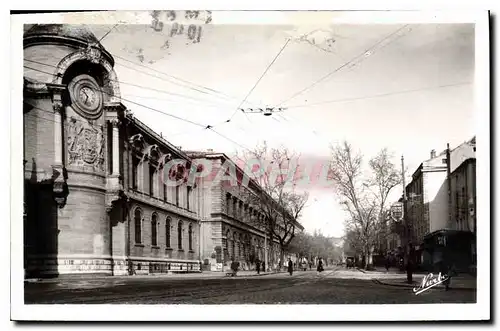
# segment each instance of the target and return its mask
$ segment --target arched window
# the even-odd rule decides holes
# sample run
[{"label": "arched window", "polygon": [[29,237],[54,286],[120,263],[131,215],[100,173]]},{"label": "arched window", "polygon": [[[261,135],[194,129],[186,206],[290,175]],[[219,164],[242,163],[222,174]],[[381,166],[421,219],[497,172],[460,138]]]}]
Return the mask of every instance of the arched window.
[{"label": "arched window", "polygon": [[158,244],[158,233],[157,228],[158,226],[157,215],[155,214],[152,215],[151,224],[151,230],[152,242],[152,246],[157,246]]},{"label": "arched window", "polygon": [[134,213],[134,219],[135,239],[135,243],[139,243],[138,244],[142,243],[142,212],[140,208],[137,208]]},{"label": "arched window", "polygon": [[178,224],[177,235],[178,233],[178,249],[182,249],[182,221],[179,221]]},{"label": "arched window", "polygon": [[166,247],[169,248],[171,247],[171,218],[167,216],[165,228],[166,240]]},{"label": "arched window", "polygon": [[189,250],[192,251],[193,249],[193,234],[192,225],[190,224],[188,228],[188,232],[189,246]]}]

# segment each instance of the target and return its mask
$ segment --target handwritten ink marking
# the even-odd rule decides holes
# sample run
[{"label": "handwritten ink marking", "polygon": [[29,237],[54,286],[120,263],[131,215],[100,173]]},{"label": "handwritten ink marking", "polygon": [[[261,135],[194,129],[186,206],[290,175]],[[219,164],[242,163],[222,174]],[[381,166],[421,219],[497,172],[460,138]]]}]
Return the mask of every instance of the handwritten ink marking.
[{"label": "handwritten ink marking", "polygon": [[422,280],[421,284],[417,288],[413,288],[413,292],[417,295],[427,290],[448,280],[450,276],[446,275],[442,275],[441,272],[436,276],[435,276],[431,273],[424,277]]}]

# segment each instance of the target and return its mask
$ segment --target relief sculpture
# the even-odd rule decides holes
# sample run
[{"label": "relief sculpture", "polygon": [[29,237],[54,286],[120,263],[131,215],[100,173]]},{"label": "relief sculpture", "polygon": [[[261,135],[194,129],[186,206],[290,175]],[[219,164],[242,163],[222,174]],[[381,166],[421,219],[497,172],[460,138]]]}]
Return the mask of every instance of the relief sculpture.
[{"label": "relief sculpture", "polygon": [[104,154],[105,150],[104,145],[105,141],[102,126],[97,125],[93,125],[87,122],[73,118],[68,119],[68,138],[67,142],[68,150],[68,165],[71,166],[81,167],[90,166],[96,171],[104,171]]}]

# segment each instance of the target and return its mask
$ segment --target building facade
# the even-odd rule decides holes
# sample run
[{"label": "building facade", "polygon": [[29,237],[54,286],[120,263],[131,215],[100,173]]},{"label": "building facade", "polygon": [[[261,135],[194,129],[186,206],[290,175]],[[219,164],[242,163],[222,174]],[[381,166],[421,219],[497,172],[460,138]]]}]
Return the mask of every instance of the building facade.
[{"label": "building facade", "polygon": [[114,58],[84,26],[50,24],[33,26],[24,33],[24,98],[23,102],[24,124],[24,256],[26,277],[56,276],[60,274],[96,273],[110,275],[182,271],[197,271],[200,267],[200,212],[202,196],[198,188],[188,186],[185,180],[172,187],[165,186],[164,164],[173,157],[190,162],[189,157],[155,133],[133,116],[120,101],[120,89],[114,69]]},{"label": "building facade", "polygon": [[[471,249],[471,242],[466,243],[462,240],[470,241],[471,235],[471,217],[465,217],[463,207],[470,204],[475,208],[475,193],[471,193],[475,186],[475,169],[468,160],[475,159],[475,138],[468,141],[449,151],[449,158],[446,150],[436,156],[435,150],[431,151],[431,158],[423,162],[412,176],[412,181],[405,187],[407,198],[406,217],[409,227],[410,239],[415,248],[417,263],[421,264],[423,268],[431,269],[434,264],[442,258],[446,240],[449,231],[450,236],[463,239],[448,239],[449,244],[456,242],[454,251],[460,251],[464,245],[469,249],[459,254],[463,256],[470,253],[463,253]],[[459,233],[461,231],[470,233]]]},{"label": "building facade", "polygon": [[[248,178],[247,174],[224,154],[209,152],[187,152],[194,161],[208,163],[211,168],[211,175],[204,176],[199,186],[202,187],[204,201],[211,201],[205,205],[201,213],[201,228],[203,269],[208,270],[227,270],[233,260],[239,263],[242,270],[254,270],[257,261],[265,262],[266,248],[268,264],[265,269],[274,268],[278,265],[281,249],[279,243],[276,239],[270,240],[271,236],[266,233],[264,215],[259,208],[247,199],[249,190],[252,194],[264,194],[261,187],[254,181]],[[233,179],[228,181],[218,174],[223,173]],[[297,222],[297,229],[303,230],[302,226]],[[248,183],[248,185],[242,185],[242,181]],[[234,173],[226,170],[235,169]]]}]

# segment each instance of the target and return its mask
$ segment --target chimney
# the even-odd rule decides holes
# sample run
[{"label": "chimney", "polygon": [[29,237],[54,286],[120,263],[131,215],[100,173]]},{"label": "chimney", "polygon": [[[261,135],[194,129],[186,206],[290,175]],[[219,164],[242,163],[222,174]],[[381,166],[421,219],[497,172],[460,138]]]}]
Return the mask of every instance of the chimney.
[{"label": "chimney", "polygon": [[436,157],[436,153],[435,149],[432,149],[430,153],[431,158],[435,158]]}]

